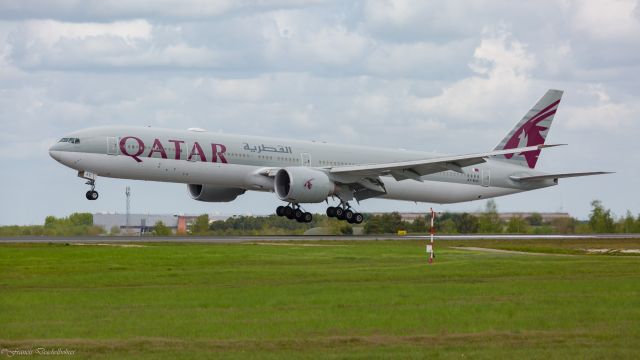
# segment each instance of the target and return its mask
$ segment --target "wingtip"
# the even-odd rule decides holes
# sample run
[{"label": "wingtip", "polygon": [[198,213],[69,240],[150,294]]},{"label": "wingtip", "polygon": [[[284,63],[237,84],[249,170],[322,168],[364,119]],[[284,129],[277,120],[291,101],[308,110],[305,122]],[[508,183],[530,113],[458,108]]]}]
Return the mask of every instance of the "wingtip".
[{"label": "wingtip", "polygon": [[569,144],[540,144],[539,147],[539,149],[555,147],[562,146],[566,146]]}]

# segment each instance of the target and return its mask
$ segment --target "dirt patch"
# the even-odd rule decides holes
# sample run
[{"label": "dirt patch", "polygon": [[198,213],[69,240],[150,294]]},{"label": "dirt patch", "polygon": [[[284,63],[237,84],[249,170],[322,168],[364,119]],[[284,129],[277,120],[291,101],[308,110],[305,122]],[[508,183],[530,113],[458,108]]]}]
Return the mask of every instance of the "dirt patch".
[{"label": "dirt patch", "polygon": [[512,332],[485,331],[476,333],[462,333],[420,334],[403,336],[382,334],[343,336],[303,336],[292,338],[256,339],[230,339],[226,340],[212,339],[195,339],[191,340],[176,338],[157,338],[141,337],[130,339],[104,339],[100,340],[86,339],[41,339],[13,340],[1,339],[0,344],[4,347],[12,348],[47,347],[64,347],[82,352],[163,351],[170,349],[183,349],[195,346],[202,348],[207,348],[213,351],[233,351],[292,350],[305,350],[317,348],[388,346],[414,345],[423,346],[463,346],[487,344],[517,346],[551,341],[561,343],[590,335],[583,332],[536,331]]},{"label": "dirt patch", "polygon": [[287,243],[265,242],[254,242],[252,243],[245,243],[248,245],[257,245],[280,246],[303,247],[350,247],[354,245],[334,244],[307,244]]},{"label": "dirt patch", "polygon": [[134,248],[138,248],[147,247],[146,245],[132,244],[126,244],[106,243],[70,243],[70,245],[77,246],[108,246],[113,247]]},{"label": "dirt patch", "polygon": [[597,249],[593,248],[591,249],[582,249],[586,252],[592,254],[640,254],[640,249],[615,249],[599,248]]},{"label": "dirt patch", "polygon": [[462,250],[475,251],[495,253],[514,254],[522,255],[545,256],[576,256],[569,254],[556,254],[548,253],[530,252],[518,251],[498,249],[493,248],[473,247],[450,247],[453,249]]}]

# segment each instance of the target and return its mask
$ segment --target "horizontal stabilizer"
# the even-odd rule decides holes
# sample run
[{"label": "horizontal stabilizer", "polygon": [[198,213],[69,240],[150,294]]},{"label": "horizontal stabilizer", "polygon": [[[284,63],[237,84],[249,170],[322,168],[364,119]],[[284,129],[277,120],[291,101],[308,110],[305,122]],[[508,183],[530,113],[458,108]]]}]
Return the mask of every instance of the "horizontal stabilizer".
[{"label": "horizontal stabilizer", "polygon": [[587,176],[608,174],[612,174],[614,172],[607,172],[599,171],[597,172],[588,172],[572,173],[550,174],[531,176],[510,176],[510,179],[517,181],[539,181],[543,180],[564,178],[577,177]]}]

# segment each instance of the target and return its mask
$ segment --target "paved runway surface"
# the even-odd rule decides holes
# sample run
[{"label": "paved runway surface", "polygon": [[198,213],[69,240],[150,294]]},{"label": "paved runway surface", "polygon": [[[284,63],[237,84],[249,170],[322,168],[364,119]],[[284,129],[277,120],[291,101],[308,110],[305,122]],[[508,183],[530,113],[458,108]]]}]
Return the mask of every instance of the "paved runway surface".
[{"label": "paved runway surface", "polygon": [[[264,241],[360,241],[383,240],[427,240],[429,235],[419,236],[410,235],[406,236],[375,236],[365,235],[363,236],[204,236],[182,237],[128,236],[64,237],[41,237],[33,236],[0,238],[0,243],[88,243],[121,242],[129,243],[142,242],[175,242],[208,243],[234,243]],[[474,240],[485,239],[490,240],[563,239],[583,239],[587,238],[598,239],[640,239],[640,234],[602,234],[580,235],[496,235],[486,234],[484,235],[436,235],[434,240]]]}]

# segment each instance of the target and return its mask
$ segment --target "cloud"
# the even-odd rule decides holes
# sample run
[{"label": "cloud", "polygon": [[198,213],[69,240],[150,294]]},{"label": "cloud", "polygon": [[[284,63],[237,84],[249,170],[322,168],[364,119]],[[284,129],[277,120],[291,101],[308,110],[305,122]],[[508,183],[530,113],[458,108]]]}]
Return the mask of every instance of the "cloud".
[{"label": "cloud", "polygon": [[347,64],[361,56],[368,43],[366,38],[355,33],[352,33],[343,28],[325,28],[318,32],[314,32],[310,34],[298,44],[297,49],[300,49],[302,53],[321,62],[333,65],[342,65]]},{"label": "cloud", "polygon": [[389,77],[400,76],[434,78],[450,77],[461,73],[460,69],[466,62],[468,58],[473,52],[473,45],[471,40],[462,40],[441,44],[437,43],[417,42],[397,44],[393,43],[378,43],[365,61],[366,69],[372,74]]},{"label": "cloud", "polygon": [[575,30],[586,34],[594,39],[604,41],[609,40],[631,42],[637,43],[640,36],[640,20],[637,0],[618,0],[610,1],[588,0],[573,1],[573,6],[575,6],[575,14],[572,19],[572,24]]},{"label": "cloud", "polygon": [[258,101],[263,99],[267,94],[268,88],[267,81],[263,78],[254,78],[252,79],[213,79],[209,81],[213,97],[217,99],[221,98],[232,101]]},{"label": "cloud", "polygon": [[52,138],[47,138],[31,140],[29,139],[20,138],[9,141],[3,141],[0,147],[0,160],[8,160],[12,161],[21,160],[32,160],[39,157],[48,152],[49,147],[55,143],[58,139]]},{"label": "cloud", "polygon": [[[8,56],[16,66],[28,69],[48,69],[87,70],[105,68],[149,68],[173,66],[178,68],[191,67],[214,67],[221,62],[222,55],[211,49],[204,47],[193,47],[182,42],[170,43],[160,43],[155,37],[155,28],[148,22],[144,20],[121,21],[110,23],[68,23],[50,20],[32,20],[26,22],[8,38],[10,49]],[[171,31],[180,32],[180,27],[173,27]]]},{"label": "cloud", "polygon": [[142,39],[150,39],[152,27],[148,21],[139,19],[130,21],[118,21],[110,23],[73,23],[50,20],[29,20],[24,23],[24,31],[28,40],[36,42],[42,45],[51,46],[63,39],[85,39],[89,37],[119,37],[130,43]]},{"label": "cloud", "polygon": [[6,1],[0,2],[0,17],[14,19],[29,19],[33,18],[42,19],[53,19],[67,21],[84,21],[88,19],[96,21],[110,21],[118,19],[153,18],[172,20],[184,19],[188,20],[209,19],[231,14],[243,14],[286,8],[297,8],[317,4],[318,0],[264,0],[257,3],[244,0],[184,0],[179,2],[169,1],[139,0],[130,0],[125,2],[114,0],[55,0],[43,2],[38,0],[22,0],[20,1]]},{"label": "cloud", "polygon": [[485,11],[486,7],[483,1],[449,1],[443,2],[400,0],[390,0],[380,1],[373,0],[363,2],[363,26],[378,37],[389,41],[402,42],[429,39],[441,42],[462,38],[482,28],[482,22],[472,15]]},{"label": "cloud", "polygon": [[570,106],[566,107],[567,119],[565,127],[570,130],[587,131],[595,131],[599,133],[616,133],[620,131],[627,131],[635,126],[634,121],[640,117],[640,107],[635,100],[631,103],[617,102],[613,101],[602,84],[588,85],[587,88],[581,91],[582,95],[588,99],[589,103],[585,105],[577,106]]},{"label": "cloud", "polygon": [[261,35],[263,43],[262,54],[269,67],[274,69],[292,71],[304,69],[325,72],[329,69],[341,69],[340,70],[356,68],[366,54],[373,47],[373,42],[365,35],[352,30],[339,23],[326,24],[326,20],[305,14],[298,10],[291,11],[279,11],[261,16],[258,24],[262,24]]},{"label": "cloud", "polygon": [[473,59],[469,64],[475,75],[460,80],[445,87],[440,95],[424,98],[417,97],[413,99],[413,106],[416,111],[457,121],[470,122],[476,121],[489,122],[512,104],[517,103],[528,96],[531,83],[530,74],[536,63],[535,57],[526,51],[526,45],[514,39],[512,35],[504,30],[493,31],[487,29],[484,36],[474,51]]}]

